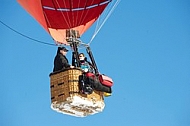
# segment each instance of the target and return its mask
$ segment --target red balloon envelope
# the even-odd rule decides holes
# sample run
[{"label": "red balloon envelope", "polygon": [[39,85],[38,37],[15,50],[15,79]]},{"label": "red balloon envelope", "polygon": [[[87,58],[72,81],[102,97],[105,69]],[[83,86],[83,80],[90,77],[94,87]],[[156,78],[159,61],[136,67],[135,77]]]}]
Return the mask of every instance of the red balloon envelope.
[{"label": "red balloon envelope", "polygon": [[98,18],[109,3],[112,0],[17,0],[23,8],[31,14],[43,27],[53,38],[56,42],[64,44],[68,44],[65,40],[66,36],[66,30],[69,29],[78,30],[80,35],[82,35]]}]

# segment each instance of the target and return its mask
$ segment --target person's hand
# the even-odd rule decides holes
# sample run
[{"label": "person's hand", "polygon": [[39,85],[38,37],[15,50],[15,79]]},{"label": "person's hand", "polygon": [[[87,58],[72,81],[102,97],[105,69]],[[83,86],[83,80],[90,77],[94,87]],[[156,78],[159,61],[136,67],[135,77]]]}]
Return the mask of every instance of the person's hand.
[{"label": "person's hand", "polygon": [[85,67],[84,72],[88,72],[88,68],[86,68]]}]

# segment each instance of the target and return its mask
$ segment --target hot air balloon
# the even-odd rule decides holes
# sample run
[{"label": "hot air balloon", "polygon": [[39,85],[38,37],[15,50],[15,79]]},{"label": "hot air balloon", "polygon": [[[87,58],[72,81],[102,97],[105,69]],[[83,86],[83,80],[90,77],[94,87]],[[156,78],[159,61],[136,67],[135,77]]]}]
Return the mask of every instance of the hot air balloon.
[{"label": "hot air balloon", "polygon": [[[104,92],[94,90],[91,94],[84,94],[80,92],[80,77],[84,75],[93,75],[94,78],[100,80],[104,84],[111,87],[113,83],[112,79],[107,76],[99,74],[99,72],[89,45],[84,43],[79,39],[85,31],[87,31],[100,16],[104,10],[113,0],[17,0],[20,5],[32,16],[36,19],[39,23],[52,37],[57,45],[67,45],[71,47],[73,51],[72,56],[72,64],[76,68],[71,68],[63,71],[55,72],[50,73],[51,102],[51,108],[56,111],[61,113],[75,116],[79,117],[83,117],[97,113],[102,111],[105,105],[104,100]],[[80,69],[80,65],[78,55],[78,49],[79,45],[83,45],[85,47],[94,68],[95,73],[85,73]]]}]

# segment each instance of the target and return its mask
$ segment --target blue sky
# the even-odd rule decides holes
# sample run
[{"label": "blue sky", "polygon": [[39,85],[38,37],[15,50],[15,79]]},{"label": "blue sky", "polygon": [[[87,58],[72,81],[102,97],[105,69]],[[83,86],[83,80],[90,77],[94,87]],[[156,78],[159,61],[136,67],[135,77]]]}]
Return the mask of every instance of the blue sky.
[{"label": "blue sky", "polygon": [[[190,126],[190,29],[190,0],[161,0],[157,1],[151,0],[122,0],[119,5],[98,34],[91,44],[92,49],[100,72],[108,75],[114,79],[113,96],[104,99],[106,106],[103,112],[83,118],[79,118],[58,113],[51,109],[49,75],[53,67],[53,61],[57,47],[37,43],[29,39],[22,37],[1,24],[0,25],[1,44],[0,45],[0,58],[1,80],[0,97],[1,101],[0,108],[0,126],[55,126],[57,125],[82,126],[86,125],[97,126],[107,125],[112,126],[118,125],[123,126]],[[16,30],[26,35],[38,40],[50,43],[54,43],[52,39],[42,27],[14,0],[1,0],[0,20]],[[89,41],[91,28],[82,38],[83,41]],[[71,54],[68,52],[68,58],[71,59]]]}]

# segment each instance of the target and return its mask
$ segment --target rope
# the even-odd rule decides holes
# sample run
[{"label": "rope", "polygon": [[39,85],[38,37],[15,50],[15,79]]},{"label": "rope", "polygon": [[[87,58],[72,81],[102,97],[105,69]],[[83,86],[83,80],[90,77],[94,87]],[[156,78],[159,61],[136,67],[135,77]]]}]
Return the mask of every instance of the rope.
[{"label": "rope", "polygon": [[[110,16],[118,5],[121,0],[117,0],[114,5],[113,5],[111,9],[101,24],[100,27],[95,29],[96,30],[93,35],[89,43],[87,44],[90,45],[91,44],[93,40],[100,30]],[[97,20],[97,26],[99,24],[99,20]]]},{"label": "rope", "polygon": [[0,21],[1,24],[8,28],[12,31],[28,39],[29,39],[38,43],[48,45],[55,46],[57,45],[53,44],[41,41],[28,36],[23,34],[12,28],[6,24],[4,22]]}]

